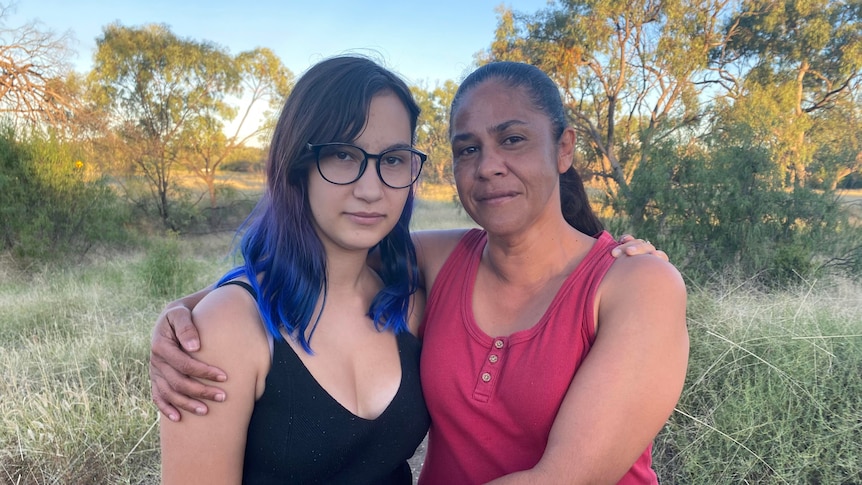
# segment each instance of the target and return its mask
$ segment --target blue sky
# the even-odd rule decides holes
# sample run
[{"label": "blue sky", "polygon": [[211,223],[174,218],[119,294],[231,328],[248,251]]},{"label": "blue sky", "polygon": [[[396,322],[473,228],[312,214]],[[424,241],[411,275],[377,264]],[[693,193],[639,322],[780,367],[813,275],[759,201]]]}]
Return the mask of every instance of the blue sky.
[{"label": "blue sky", "polygon": [[360,0],[268,0],[262,1],[182,0],[17,0],[14,13],[5,19],[6,27],[14,27],[35,19],[44,27],[59,33],[71,31],[77,41],[73,48],[79,53],[73,60],[77,71],[89,70],[96,40],[104,25],[114,22],[127,26],[137,26],[149,23],[165,23],[179,36],[199,40],[209,40],[225,47],[233,54],[259,46],[271,48],[296,76],[322,58],[346,52],[358,52],[372,55],[412,83],[437,84],[447,79],[460,80],[470,67],[474,54],[490,45],[497,20],[494,8],[503,4],[517,11],[532,13],[547,6],[547,0],[429,0],[418,2],[407,0],[364,1]]}]

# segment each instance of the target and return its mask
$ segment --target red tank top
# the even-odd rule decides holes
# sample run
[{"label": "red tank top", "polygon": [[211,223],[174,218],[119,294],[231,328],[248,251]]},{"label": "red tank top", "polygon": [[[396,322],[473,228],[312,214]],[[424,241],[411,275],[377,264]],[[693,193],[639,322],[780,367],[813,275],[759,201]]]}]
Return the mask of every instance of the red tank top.
[{"label": "red tank top", "polygon": [[[557,412],[575,374],[594,341],[594,297],[599,284],[614,260],[609,251],[618,243],[604,231],[583,260],[565,281],[543,316],[533,327],[507,336],[490,337],[480,329],[473,318],[471,302],[478,267],[486,241],[486,232],[475,229],[465,234],[442,268],[431,290],[422,326],[423,344],[420,369],[423,392],[432,420],[426,457],[419,481],[420,485],[480,484],[513,472],[532,468],[542,456]],[[625,484],[658,484],[651,466],[651,446],[645,450],[620,483]]]}]

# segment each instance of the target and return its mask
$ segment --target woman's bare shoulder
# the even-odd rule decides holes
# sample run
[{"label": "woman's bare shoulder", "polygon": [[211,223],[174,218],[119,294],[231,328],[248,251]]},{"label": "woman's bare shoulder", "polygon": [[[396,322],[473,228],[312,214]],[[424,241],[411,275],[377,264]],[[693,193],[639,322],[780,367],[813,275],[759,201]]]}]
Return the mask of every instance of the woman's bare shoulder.
[{"label": "woman's bare shoulder", "polygon": [[680,292],[685,293],[685,286],[682,276],[674,265],[660,258],[647,254],[643,254],[619,258],[615,260],[602,283],[602,287],[627,291],[660,292],[667,291]]},{"label": "woman's bare shoulder", "polygon": [[665,333],[676,335],[686,334],[686,307],[687,293],[684,281],[678,270],[670,263],[661,259],[647,255],[641,255],[622,258],[616,260],[599,286],[596,301],[597,330],[605,335],[610,327],[617,327],[627,332],[636,332],[645,331],[655,335]]}]

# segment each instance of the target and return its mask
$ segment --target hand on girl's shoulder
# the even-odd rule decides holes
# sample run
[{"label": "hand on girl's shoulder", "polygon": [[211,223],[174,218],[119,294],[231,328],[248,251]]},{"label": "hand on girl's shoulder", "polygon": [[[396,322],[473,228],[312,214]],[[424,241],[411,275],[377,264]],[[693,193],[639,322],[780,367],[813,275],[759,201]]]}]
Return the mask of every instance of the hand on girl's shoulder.
[{"label": "hand on girl's shoulder", "polygon": [[201,337],[201,349],[197,358],[210,364],[223,368],[232,378],[236,375],[231,369],[247,369],[251,367],[255,374],[262,369],[268,370],[270,359],[269,341],[255,301],[249,292],[241,286],[230,284],[215,289],[202,299],[192,312],[192,317]]}]

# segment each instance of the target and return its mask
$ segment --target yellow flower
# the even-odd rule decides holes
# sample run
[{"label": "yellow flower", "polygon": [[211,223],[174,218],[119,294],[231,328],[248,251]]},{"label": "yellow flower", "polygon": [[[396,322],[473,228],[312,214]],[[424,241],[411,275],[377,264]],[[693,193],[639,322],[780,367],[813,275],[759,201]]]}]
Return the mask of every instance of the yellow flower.
[{"label": "yellow flower", "polygon": [[75,168],[78,169],[82,169],[84,165],[84,163],[80,160],[79,160],[75,162]]}]

